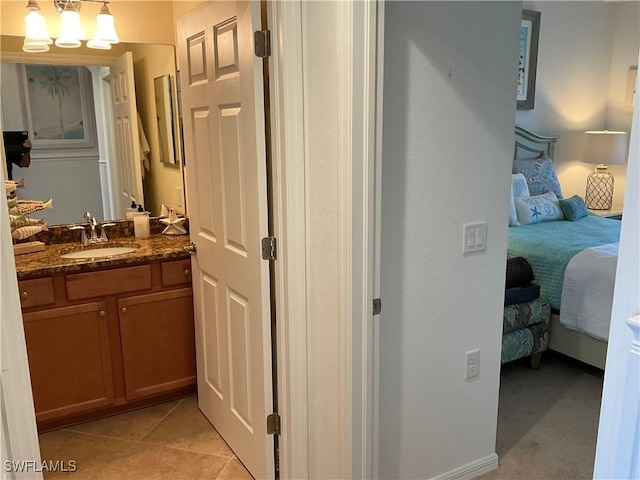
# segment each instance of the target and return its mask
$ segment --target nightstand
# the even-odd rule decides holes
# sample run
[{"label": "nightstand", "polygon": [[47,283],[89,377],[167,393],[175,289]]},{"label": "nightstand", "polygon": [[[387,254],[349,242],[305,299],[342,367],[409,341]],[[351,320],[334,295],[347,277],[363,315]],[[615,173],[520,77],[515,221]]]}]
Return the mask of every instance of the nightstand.
[{"label": "nightstand", "polygon": [[622,220],[623,208],[621,205],[613,205],[610,210],[593,210],[589,209],[589,212],[593,213],[600,216],[617,220]]}]

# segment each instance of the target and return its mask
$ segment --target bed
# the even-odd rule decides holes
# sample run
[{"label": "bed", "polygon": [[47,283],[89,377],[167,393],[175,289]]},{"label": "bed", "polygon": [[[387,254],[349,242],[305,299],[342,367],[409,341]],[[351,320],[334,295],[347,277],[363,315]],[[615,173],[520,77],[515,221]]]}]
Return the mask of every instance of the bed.
[{"label": "bed", "polygon": [[550,301],[552,313],[549,348],[599,368],[604,368],[615,277],[615,269],[620,231],[620,221],[602,217],[587,211],[581,198],[564,199],[552,162],[557,137],[540,136],[517,125],[515,134],[514,169],[512,179],[508,257],[522,256],[530,261],[540,289],[540,295]]}]

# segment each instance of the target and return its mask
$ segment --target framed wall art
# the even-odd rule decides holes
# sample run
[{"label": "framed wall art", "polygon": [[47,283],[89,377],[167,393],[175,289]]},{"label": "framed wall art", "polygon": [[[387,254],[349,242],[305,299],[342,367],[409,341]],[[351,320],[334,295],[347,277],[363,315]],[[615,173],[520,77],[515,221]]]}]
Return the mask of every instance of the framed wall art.
[{"label": "framed wall art", "polygon": [[517,83],[517,110],[530,110],[534,109],[536,75],[540,21],[541,13],[537,11],[527,10],[523,10],[521,23]]},{"label": "framed wall art", "polygon": [[54,65],[23,65],[27,117],[33,149],[67,149],[96,147],[96,139],[91,77],[86,67]]}]

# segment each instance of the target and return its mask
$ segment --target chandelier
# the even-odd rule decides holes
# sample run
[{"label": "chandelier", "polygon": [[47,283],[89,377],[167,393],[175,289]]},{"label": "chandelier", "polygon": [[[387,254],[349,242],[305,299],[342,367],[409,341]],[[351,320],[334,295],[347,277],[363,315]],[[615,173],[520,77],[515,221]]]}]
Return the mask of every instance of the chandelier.
[{"label": "chandelier", "polygon": [[[62,48],[78,48],[86,37],[81,25],[79,13],[81,2],[98,3],[102,5],[97,16],[97,26],[93,38],[85,43],[89,48],[106,50],[110,49],[112,44],[117,44],[119,39],[114,26],[114,18],[109,12],[107,0],[54,0],[54,4],[61,16],[62,23],[59,35],[55,42],[56,46]],[[48,52],[53,41],[48,32],[44,18],[39,12],[40,8],[36,0],[28,0],[27,11],[25,18],[26,32],[22,51],[29,52]]]}]

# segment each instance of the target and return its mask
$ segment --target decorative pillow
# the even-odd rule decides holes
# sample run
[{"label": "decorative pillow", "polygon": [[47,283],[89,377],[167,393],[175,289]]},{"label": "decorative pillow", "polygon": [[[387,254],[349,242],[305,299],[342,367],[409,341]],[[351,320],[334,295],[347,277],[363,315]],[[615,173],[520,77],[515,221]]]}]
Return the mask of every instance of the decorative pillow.
[{"label": "decorative pillow", "polygon": [[521,173],[525,176],[528,186],[530,195],[534,196],[542,194],[549,190],[553,192],[557,198],[563,198],[561,187],[556,174],[554,165],[552,161],[547,155],[543,155],[541,158],[532,160],[514,160],[513,167],[513,173]]},{"label": "decorative pillow", "polygon": [[574,221],[586,216],[587,216],[588,212],[586,205],[582,197],[575,195],[568,199],[563,199],[559,200],[559,204],[562,211],[564,215],[567,220]]},{"label": "decorative pillow", "polygon": [[555,220],[563,220],[564,216],[559,204],[559,201],[554,193],[550,191],[542,195],[531,196],[526,198],[522,197],[518,197],[514,200],[516,208],[518,220],[521,225],[545,222]]}]

